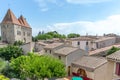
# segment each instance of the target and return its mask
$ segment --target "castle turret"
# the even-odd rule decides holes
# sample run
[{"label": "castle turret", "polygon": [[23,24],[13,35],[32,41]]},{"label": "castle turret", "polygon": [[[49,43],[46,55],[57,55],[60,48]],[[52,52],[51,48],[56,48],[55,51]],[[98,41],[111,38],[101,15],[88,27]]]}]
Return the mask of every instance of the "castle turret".
[{"label": "castle turret", "polygon": [[8,10],[4,18],[1,23],[1,37],[3,42],[12,43],[14,43],[16,41],[22,41],[26,43],[31,42],[32,38],[32,29],[23,16],[19,16],[21,17],[18,19],[16,17],[13,12],[9,9]]}]

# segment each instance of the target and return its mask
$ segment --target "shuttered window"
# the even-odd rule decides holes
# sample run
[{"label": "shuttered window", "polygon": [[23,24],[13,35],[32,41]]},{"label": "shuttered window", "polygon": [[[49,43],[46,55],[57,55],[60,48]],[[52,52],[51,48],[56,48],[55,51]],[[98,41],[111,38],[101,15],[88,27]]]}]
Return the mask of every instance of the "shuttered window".
[{"label": "shuttered window", "polygon": [[116,63],[116,67],[115,74],[119,76],[120,76],[120,63]]}]

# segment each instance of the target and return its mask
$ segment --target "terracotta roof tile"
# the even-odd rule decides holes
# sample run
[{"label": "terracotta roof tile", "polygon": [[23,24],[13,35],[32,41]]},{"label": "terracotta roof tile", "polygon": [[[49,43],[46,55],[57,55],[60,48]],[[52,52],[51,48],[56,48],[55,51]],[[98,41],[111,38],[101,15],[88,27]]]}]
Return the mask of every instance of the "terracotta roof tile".
[{"label": "terracotta roof tile", "polygon": [[72,63],[74,65],[79,66],[79,67],[89,71],[93,71],[97,68],[106,63],[107,63],[107,60],[105,58],[99,57],[86,56],[82,56],[84,57],[80,58]]},{"label": "terracotta roof tile", "polygon": [[2,22],[3,24],[10,23],[16,24],[20,25],[20,24],[18,20],[11,10],[9,8]]},{"label": "terracotta roof tile", "polygon": [[118,51],[116,51],[116,52],[112,54],[107,56],[107,59],[115,61],[120,62],[120,50]]},{"label": "terracotta roof tile", "polygon": [[51,43],[53,44],[49,44],[43,48],[47,49],[53,49],[57,47],[65,45],[62,43]]},{"label": "terracotta roof tile", "polygon": [[65,55],[69,55],[69,54],[74,52],[75,51],[79,50],[79,48],[69,47],[64,47],[55,51],[55,54]]},{"label": "terracotta roof tile", "polygon": [[31,26],[27,23],[27,22],[25,18],[21,15],[18,19],[18,20],[22,26],[29,27]]}]

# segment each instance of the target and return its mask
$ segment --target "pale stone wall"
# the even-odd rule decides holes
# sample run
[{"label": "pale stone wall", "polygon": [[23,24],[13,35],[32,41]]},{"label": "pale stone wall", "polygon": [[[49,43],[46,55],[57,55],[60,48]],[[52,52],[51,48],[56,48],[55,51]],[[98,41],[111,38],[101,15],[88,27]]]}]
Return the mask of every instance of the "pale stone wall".
[{"label": "pale stone wall", "polygon": [[109,60],[108,60],[107,73],[107,80],[112,80],[112,78],[114,74],[114,62]]},{"label": "pale stone wall", "polygon": [[1,24],[1,35],[2,41],[10,43],[14,43],[15,40],[14,35],[14,26],[16,25],[10,24]]},{"label": "pale stone wall", "polygon": [[[95,49],[96,48],[95,44],[90,41],[83,41],[77,40],[79,41],[73,41],[71,42],[73,47],[79,47],[81,49],[86,50],[86,42],[88,42],[88,51],[92,50],[93,47]],[[80,45],[78,45],[78,42],[80,42]]]},{"label": "pale stone wall", "polygon": [[66,58],[67,59],[66,62],[66,66],[71,66],[71,63],[76,60],[80,58],[86,54],[84,51],[79,49],[80,50],[77,50],[67,55]]},{"label": "pale stone wall", "polygon": [[[94,79],[92,80],[107,80],[107,76],[108,78],[109,76],[107,73],[107,63],[104,64],[99,67],[100,68],[95,69],[94,74]],[[110,78],[109,80],[111,80]]]},{"label": "pale stone wall", "polygon": [[116,38],[111,38],[113,39],[110,39],[98,42],[96,43],[98,44],[97,48],[102,48],[113,45],[115,44]]},{"label": "pale stone wall", "polygon": [[[22,39],[21,36],[22,38],[21,31],[21,26],[17,25],[15,25],[14,28],[14,33],[15,41],[22,41]],[[18,33],[19,32],[21,33]]]},{"label": "pale stone wall", "polygon": [[67,65],[66,56],[61,55],[57,54],[52,55],[54,56],[54,57],[59,59],[59,56],[61,56],[61,59],[60,59],[66,66],[67,68]]},{"label": "pale stone wall", "polygon": [[[32,29],[30,28],[25,27],[13,24],[1,24],[1,35],[2,41],[10,43],[14,43],[16,41],[22,41],[26,43],[33,41],[32,40]],[[24,34],[25,34],[25,35],[24,36]]]},{"label": "pale stone wall", "polygon": [[22,41],[27,43],[32,41],[32,29],[31,28],[23,27],[21,29],[22,37]]},{"label": "pale stone wall", "polygon": [[30,42],[25,44],[20,46],[23,50],[24,54],[26,54],[30,52],[33,52],[34,47],[34,43]]},{"label": "pale stone wall", "polygon": [[108,64],[108,69],[107,73],[108,75],[107,80],[109,80],[120,79],[120,76],[116,75],[115,72],[116,66],[116,62],[114,61],[107,60],[109,61]]}]

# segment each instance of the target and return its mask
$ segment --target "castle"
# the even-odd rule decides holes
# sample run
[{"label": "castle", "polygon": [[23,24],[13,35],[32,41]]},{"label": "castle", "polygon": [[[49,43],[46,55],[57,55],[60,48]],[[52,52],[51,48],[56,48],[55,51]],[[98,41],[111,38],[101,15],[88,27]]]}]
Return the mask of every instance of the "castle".
[{"label": "castle", "polygon": [[32,29],[29,24],[28,24],[26,20],[22,15],[17,19],[16,17],[10,9],[9,8],[5,16],[0,25],[1,25],[1,36],[2,42],[6,42],[7,43],[12,44],[16,41],[21,41],[25,43],[31,42],[32,40]]}]

